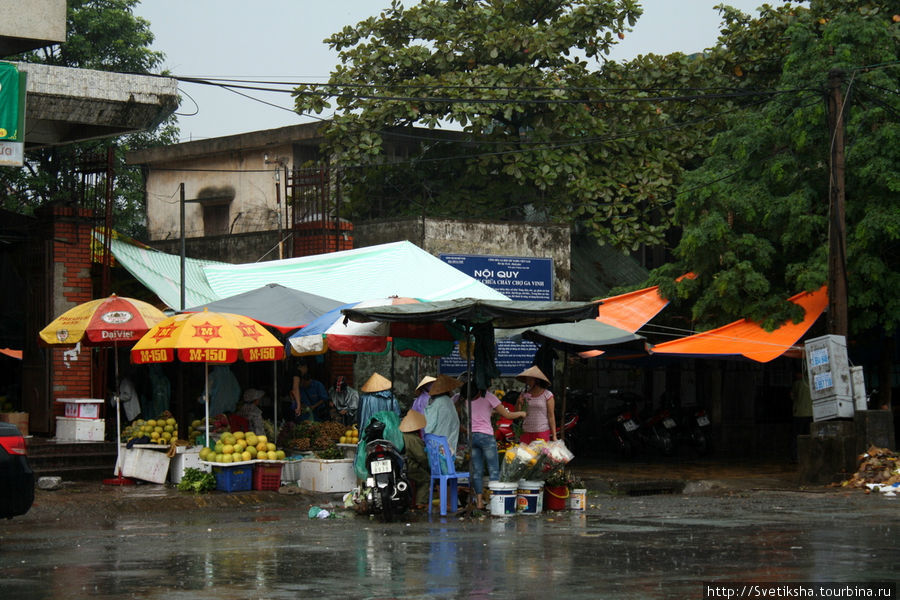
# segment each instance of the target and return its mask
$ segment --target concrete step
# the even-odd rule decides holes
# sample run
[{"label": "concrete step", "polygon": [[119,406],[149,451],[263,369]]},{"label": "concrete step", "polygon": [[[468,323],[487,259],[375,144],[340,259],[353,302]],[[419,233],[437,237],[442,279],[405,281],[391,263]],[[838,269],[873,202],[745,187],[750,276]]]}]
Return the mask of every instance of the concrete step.
[{"label": "concrete step", "polygon": [[60,441],[44,438],[27,438],[28,461],[37,476],[58,475],[67,480],[94,480],[113,476],[117,455],[117,445],[113,442],[92,442]]},{"label": "concrete step", "polygon": [[97,465],[73,465],[57,467],[49,467],[41,466],[37,468],[32,466],[36,479],[45,476],[59,476],[65,481],[94,481],[114,477],[114,472],[115,461],[109,464]]}]

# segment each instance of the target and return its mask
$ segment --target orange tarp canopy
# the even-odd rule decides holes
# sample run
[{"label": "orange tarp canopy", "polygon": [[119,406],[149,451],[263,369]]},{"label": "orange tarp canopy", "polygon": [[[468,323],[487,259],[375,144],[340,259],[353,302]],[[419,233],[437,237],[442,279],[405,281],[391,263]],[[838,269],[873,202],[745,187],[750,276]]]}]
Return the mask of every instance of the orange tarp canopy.
[{"label": "orange tarp canopy", "polygon": [[803,320],[799,323],[788,322],[774,331],[768,332],[757,323],[743,319],[716,329],[660,344],[654,346],[652,352],[656,354],[699,355],[740,355],[758,362],[768,362],[780,356],[790,349],[808,330],[825,309],[828,302],[827,287],[825,285],[816,292],[804,292],[791,297],[790,301],[804,308],[806,312]]},{"label": "orange tarp canopy", "polygon": [[[624,294],[603,299],[599,307],[597,321],[634,333],[660,312],[669,302],[658,294],[658,285]],[[603,350],[590,350],[578,353],[581,358],[593,358],[603,354]]]},{"label": "orange tarp canopy", "polygon": [[608,298],[602,299],[596,319],[602,322],[634,333],[655,316],[668,304],[668,300],[662,298],[658,293],[658,286],[651,287]]},{"label": "orange tarp canopy", "polygon": [[14,349],[5,348],[0,349],[0,353],[13,358],[21,360],[23,356],[23,351]]}]

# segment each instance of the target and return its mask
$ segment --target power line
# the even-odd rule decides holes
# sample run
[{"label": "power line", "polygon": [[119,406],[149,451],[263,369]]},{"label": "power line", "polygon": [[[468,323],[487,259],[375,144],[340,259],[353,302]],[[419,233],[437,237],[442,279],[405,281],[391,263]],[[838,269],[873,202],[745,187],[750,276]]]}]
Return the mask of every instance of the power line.
[{"label": "power line", "polygon": [[[400,96],[330,92],[288,90],[266,87],[219,83],[209,80],[175,77],[179,81],[190,83],[209,85],[226,89],[242,89],[267,92],[284,93],[301,96],[315,96],[325,98],[345,98],[361,100],[371,100],[451,104],[498,104],[502,105],[529,104],[545,105],[566,104],[624,103],[635,102],[681,102],[703,100],[718,100],[732,98],[743,98],[755,96],[773,96],[808,91],[812,88],[798,88],[783,90],[736,90],[725,92],[693,94],[617,97],[606,96],[573,98],[459,98],[447,96]],[[648,90],[635,89],[631,91],[643,93],[657,90],[652,88]],[[533,88],[538,91],[554,91],[554,88]],[[523,88],[503,88],[490,88],[490,89],[505,90],[519,90]],[[445,89],[441,86],[434,86],[436,90]]]}]

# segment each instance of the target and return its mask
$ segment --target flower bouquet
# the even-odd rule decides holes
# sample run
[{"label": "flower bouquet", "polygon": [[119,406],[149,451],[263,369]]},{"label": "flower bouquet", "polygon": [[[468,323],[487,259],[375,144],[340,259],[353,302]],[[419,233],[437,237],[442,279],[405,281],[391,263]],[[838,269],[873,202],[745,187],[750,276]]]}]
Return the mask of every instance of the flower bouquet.
[{"label": "flower bouquet", "polygon": [[542,440],[537,440],[532,443],[541,442],[536,448],[538,452],[538,459],[532,467],[531,471],[527,475],[526,479],[545,481],[555,473],[562,470],[574,457],[573,453],[567,449],[563,441],[556,441],[547,443]]},{"label": "flower bouquet", "polygon": [[500,481],[505,482],[516,482],[523,478],[532,471],[538,460],[538,451],[530,446],[525,444],[519,443],[518,445],[511,447],[504,452],[501,463]]}]

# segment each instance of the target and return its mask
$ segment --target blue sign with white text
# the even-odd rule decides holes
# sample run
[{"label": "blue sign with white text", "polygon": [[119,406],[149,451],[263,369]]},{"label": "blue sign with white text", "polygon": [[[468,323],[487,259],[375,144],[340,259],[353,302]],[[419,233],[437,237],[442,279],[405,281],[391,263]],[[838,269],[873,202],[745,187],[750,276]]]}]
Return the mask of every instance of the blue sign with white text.
[{"label": "blue sign with white text", "polygon": [[[505,295],[512,300],[553,300],[553,259],[522,257],[451,254],[438,255],[443,261]],[[514,376],[531,366],[537,346],[528,340],[517,343],[507,340],[500,340],[497,345],[496,364],[502,376]],[[459,355],[458,348],[450,355],[440,359],[440,372],[453,375],[461,373],[466,370],[467,361]]]}]

